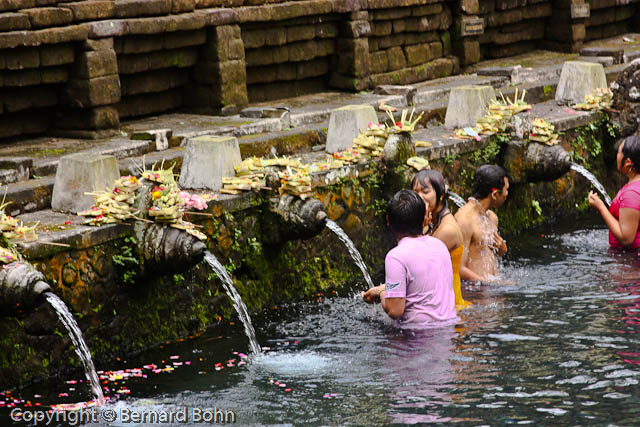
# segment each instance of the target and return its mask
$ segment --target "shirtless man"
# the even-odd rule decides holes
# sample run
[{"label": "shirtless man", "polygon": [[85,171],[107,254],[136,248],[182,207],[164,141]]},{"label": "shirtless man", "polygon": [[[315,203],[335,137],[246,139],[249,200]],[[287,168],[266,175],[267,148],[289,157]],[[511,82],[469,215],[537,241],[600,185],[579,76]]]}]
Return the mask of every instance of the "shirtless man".
[{"label": "shirtless man", "polygon": [[498,273],[497,257],[504,255],[507,251],[507,245],[498,233],[498,216],[491,210],[502,206],[508,196],[509,182],[505,172],[501,167],[493,165],[483,165],[476,170],[475,175],[474,196],[455,213],[455,218],[462,232],[464,249],[460,274],[462,280],[477,281],[486,281]]}]

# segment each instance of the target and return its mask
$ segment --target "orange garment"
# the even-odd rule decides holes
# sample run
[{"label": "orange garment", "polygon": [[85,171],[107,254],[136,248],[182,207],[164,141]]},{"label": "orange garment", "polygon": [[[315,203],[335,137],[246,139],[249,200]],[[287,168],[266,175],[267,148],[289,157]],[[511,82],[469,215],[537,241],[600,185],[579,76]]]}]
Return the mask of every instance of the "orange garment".
[{"label": "orange garment", "polygon": [[449,252],[451,257],[453,272],[453,287],[455,299],[455,306],[458,311],[463,309],[473,304],[472,303],[465,301],[462,296],[461,291],[461,285],[460,270],[464,249],[464,245],[460,245],[454,249]]}]

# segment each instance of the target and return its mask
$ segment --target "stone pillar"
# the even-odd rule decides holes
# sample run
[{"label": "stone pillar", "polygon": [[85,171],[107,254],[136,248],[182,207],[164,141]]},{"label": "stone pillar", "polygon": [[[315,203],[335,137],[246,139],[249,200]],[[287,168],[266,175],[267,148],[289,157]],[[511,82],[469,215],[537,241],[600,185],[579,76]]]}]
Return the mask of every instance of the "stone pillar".
[{"label": "stone pillar", "polygon": [[544,48],[556,51],[576,53],[581,49],[586,35],[585,21],[590,15],[590,11],[589,4],[582,0],[557,0],[552,2],[553,10],[552,14],[548,19],[545,32]]},{"label": "stone pillar", "polygon": [[80,52],[76,52],[74,65],[71,69],[71,76],[64,91],[61,103],[63,107],[58,113],[56,125],[59,133],[77,137],[96,138],[113,135],[118,131],[120,125],[118,112],[115,106],[121,99],[120,82],[116,55],[113,45],[113,38],[89,39],[84,41]]},{"label": "stone pillar", "polygon": [[460,65],[470,65],[480,61],[480,42],[479,38],[484,32],[484,20],[477,15],[480,13],[480,0],[460,0],[457,5],[453,30],[451,36],[453,53],[460,59]]},{"label": "stone pillar", "polygon": [[368,13],[367,11],[355,11],[348,14],[348,20],[341,22],[339,38],[336,41],[336,54],[332,59],[333,64],[331,73],[330,86],[335,88],[359,91],[369,87],[370,63],[368,37],[371,31]]},{"label": "stone pillar", "polygon": [[203,111],[218,111],[222,108],[233,106],[239,111],[248,104],[246,69],[244,45],[241,36],[240,27],[236,25],[226,25],[208,28],[206,45],[201,49],[199,61],[194,70],[194,83],[191,92],[188,96],[188,102],[193,106]]}]

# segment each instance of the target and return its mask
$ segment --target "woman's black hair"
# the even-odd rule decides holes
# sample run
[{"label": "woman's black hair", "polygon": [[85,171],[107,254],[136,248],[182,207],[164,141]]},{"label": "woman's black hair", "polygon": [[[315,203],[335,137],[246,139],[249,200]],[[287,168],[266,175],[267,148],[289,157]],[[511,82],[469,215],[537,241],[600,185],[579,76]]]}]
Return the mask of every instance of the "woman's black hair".
[{"label": "woman's black hair", "polygon": [[444,177],[439,171],[431,169],[423,169],[414,176],[412,180],[412,188],[415,188],[418,183],[423,189],[428,182],[436,194],[436,205],[442,204],[442,208],[429,225],[430,235],[439,227],[444,216],[449,213],[448,196],[448,189]]},{"label": "woman's black hair", "polygon": [[480,200],[486,198],[495,189],[502,191],[505,185],[504,179],[508,176],[502,167],[495,165],[482,165],[475,171],[474,194],[474,198]]},{"label": "woman's black hair", "polygon": [[623,159],[629,158],[631,161],[636,172],[640,172],[640,136],[634,135],[628,137],[624,140],[624,144],[622,149]]},{"label": "woman's black hair", "polygon": [[392,232],[396,237],[407,236],[413,237],[422,235],[422,226],[424,219],[426,210],[424,202],[420,196],[415,192],[411,190],[399,190],[393,197],[389,203],[388,210],[388,221]]}]

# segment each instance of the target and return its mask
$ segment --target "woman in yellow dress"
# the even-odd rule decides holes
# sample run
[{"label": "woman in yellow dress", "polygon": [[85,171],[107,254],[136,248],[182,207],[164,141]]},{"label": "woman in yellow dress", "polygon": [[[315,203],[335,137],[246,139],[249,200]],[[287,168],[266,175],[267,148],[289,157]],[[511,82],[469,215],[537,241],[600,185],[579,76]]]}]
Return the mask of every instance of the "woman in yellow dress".
[{"label": "woman in yellow dress", "polygon": [[464,300],[461,291],[460,267],[464,250],[462,234],[458,225],[448,206],[448,192],[443,175],[436,170],[426,169],[418,172],[412,180],[412,189],[420,195],[426,206],[426,214],[429,219],[428,224],[423,232],[439,239],[446,245],[450,253],[453,270],[453,281],[456,309],[461,310],[472,304]]}]

